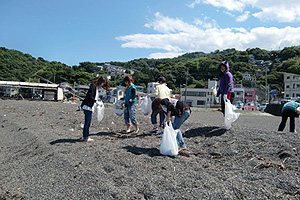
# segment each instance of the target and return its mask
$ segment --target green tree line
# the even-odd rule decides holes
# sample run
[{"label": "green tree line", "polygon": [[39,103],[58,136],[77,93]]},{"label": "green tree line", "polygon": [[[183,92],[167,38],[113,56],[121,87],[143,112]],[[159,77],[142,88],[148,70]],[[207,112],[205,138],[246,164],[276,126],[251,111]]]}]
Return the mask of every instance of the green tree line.
[{"label": "green tree line", "polygon": [[[213,52],[209,53],[198,52],[188,53],[178,57],[169,59],[152,59],[142,58],[133,60],[126,62],[106,62],[112,65],[121,66],[128,70],[135,70],[133,77],[136,85],[146,86],[148,82],[156,81],[159,76],[164,75],[168,80],[168,86],[178,93],[180,87],[187,83],[188,87],[195,87],[202,88],[206,87],[208,79],[218,79],[219,73],[218,64],[226,59],[230,65],[230,70],[233,74],[235,83],[241,83],[246,87],[265,87],[265,75],[266,67],[269,68],[267,79],[271,89],[283,90],[283,73],[286,72],[300,74],[300,46],[293,46],[287,47],[281,50],[274,50],[270,51],[258,48],[250,48],[245,51],[239,51],[233,48],[221,51],[217,50]],[[77,65],[71,66],[55,61],[48,61],[40,57],[35,58],[28,54],[15,50],[10,50],[0,46],[0,80],[15,81],[38,81],[38,76],[41,76],[53,82],[57,83],[66,82],[80,84],[87,84],[95,79],[94,74],[109,74],[105,71],[99,71],[97,66],[104,65],[104,63],[86,62],[82,62]],[[111,86],[122,85],[122,75],[113,75],[111,81]],[[242,81],[244,72],[250,74],[254,79],[254,81]],[[262,64],[262,61],[269,61],[270,65]],[[256,74],[260,71],[262,73]]]}]

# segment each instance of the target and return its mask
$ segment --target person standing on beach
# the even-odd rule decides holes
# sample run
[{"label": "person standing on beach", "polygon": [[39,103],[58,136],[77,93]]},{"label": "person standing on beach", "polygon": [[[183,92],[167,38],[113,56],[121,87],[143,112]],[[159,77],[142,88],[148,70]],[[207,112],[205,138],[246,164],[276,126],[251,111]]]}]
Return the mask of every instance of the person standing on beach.
[{"label": "person standing on beach", "polygon": [[163,110],[163,111],[166,115],[166,123],[170,123],[171,119],[171,116],[175,116],[173,123],[173,127],[176,132],[177,132],[176,139],[179,146],[179,153],[187,149],[187,148],[183,139],[182,133],[180,129],[181,125],[188,119],[191,113],[191,110],[189,106],[185,103],[181,101],[174,99],[165,98],[160,101],[157,101],[155,107],[159,110]]},{"label": "person standing on beach", "polygon": [[289,102],[285,103],[282,109],[282,120],[278,128],[278,131],[283,131],[284,129],[288,118],[290,118],[290,132],[296,132],[295,129],[295,118],[298,118],[300,113],[300,103],[294,102]]},{"label": "person standing on beach", "polygon": [[221,111],[225,116],[225,100],[229,99],[232,104],[234,97],[234,93],[233,86],[234,88],[233,81],[233,77],[230,71],[229,70],[229,64],[227,61],[223,61],[223,62],[219,64],[219,68],[220,72],[219,77],[219,87],[217,92],[217,96],[218,98],[221,94]]},{"label": "person standing on beach", "polygon": [[[162,76],[158,78],[159,85],[156,86],[155,91],[155,92],[148,95],[151,97],[155,97],[154,102],[155,100],[156,99],[161,99],[170,98],[170,94],[171,94],[170,90],[167,86],[167,81],[165,77]],[[153,106],[152,105],[151,121],[153,126],[154,126],[151,130],[151,132],[155,132],[158,130],[157,123],[157,117],[158,113],[160,117],[160,122],[159,126],[161,130],[160,131],[163,129],[164,125],[164,119],[165,119],[163,111],[161,111],[153,110]]]},{"label": "person standing on beach", "polygon": [[98,90],[99,88],[108,89],[111,87],[105,77],[101,77],[99,78],[90,84],[90,86],[85,98],[82,103],[81,106],[82,110],[83,110],[85,115],[85,119],[83,131],[83,139],[84,141],[89,142],[93,141],[93,139],[89,137],[89,129],[91,122],[92,118],[93,108],[94,104],[96,104],[98,97]]},{"label": "person standing on beach", "polygon": [[136,128],[135,134],[137,134],[139,133],[139,129],[137,120],[136,119],[136,112],[137,102],[136,104],[137,98],[137,91],[136,87],[133,83],[133,79],[132,76],[128,75],[126,75],[124,79],[124,82],[126,86],[125,89],[125,99],[124,117],[126,128],[126,133],[130,133],[131,132],[130,127],[130,121],[135,126],[135,130]]}]

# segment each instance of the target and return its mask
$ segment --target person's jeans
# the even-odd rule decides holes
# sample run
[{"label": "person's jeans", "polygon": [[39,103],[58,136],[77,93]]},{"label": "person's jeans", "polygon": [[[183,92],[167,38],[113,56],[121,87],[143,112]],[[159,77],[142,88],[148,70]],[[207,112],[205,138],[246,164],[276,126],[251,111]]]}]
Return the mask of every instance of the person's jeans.
[{"label": "person's jeans", "polygon": [[160,121],[159,127],[164,127],[164,123],[165,115],[163,111],[155,111],[151,113],[151,121],[153,125],[156,124],[157,124],[157,116],[159,113]]},{"label": "person's jeans", "polygon": [[290,117],[290,132],[295,132],[295,117],[299,117],[298,116],[295,112],[288,110],[287,110],[283,112],[282,115],[282,120],[279,126],[278,131],[283,131],[285,127],[288,117]]},{"label": "person's jeans", "polygon": [[125,124],[129,124],[130,122],[131,119],[131,123],[134,125],[136,125],[138,123],[136,119],[136,109],[137,103],[135,102],[133,103],[128,106],[124,108],[124,116]]},{"label": "person's jeans", "polygon": [[175,116],[173,124],[174,131],[175,129],[177,132],[177,137],[176,135],[177,142],[180,148],[182,148],[186,147],[183,139],[182,133],[180,129],[180,127],[183,123],[185,121],[188,119],[191,113],[189,109],[187,110],[183,113],[181,117]]},{"label": "person's jeans", "polygon": [[92,117],[92,111],[90,111],[84,110],[85,118],[84,126],[83,131],[83,138],[85,139],[89,137],[89,128],[91,123]]}]

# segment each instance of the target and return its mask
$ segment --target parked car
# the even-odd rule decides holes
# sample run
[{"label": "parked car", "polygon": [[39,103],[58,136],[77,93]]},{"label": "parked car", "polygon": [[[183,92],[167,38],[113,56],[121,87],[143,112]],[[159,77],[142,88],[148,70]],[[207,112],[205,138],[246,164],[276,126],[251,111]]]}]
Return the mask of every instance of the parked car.
[{"label": "parked car", "polygon": [[259,105],[258,108],[259,111],[265,111],[266,108],[268,103],[263,103]]},{"label": "parked car", "polygon": [[253,111],[258,110],[258,108],[254,103],[250,102],[251,103],[247,103],[243,108],[242,106],[242,110],[249,110]]}]

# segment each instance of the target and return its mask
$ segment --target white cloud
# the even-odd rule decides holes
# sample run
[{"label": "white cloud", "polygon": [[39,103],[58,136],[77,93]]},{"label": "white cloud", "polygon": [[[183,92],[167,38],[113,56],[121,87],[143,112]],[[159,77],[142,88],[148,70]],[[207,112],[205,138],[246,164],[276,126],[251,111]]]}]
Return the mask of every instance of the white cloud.
[{"label": "white cloud", "polygon": [[238,17],[237,17],[236,21],[238,22],[242,22],[246,21],[249,17],[250,12],[248,11],[247,11],[242,15],[241,15]]},{"label": "white cloud", "polygon": [[230,11],[237,11],[242,12],[245,6],[246,6],[244,2],[240,0],[203,0],[203,3],[212,5],[212,6],[220,8],[224,8]]},{"label": "white cloud", "polygon": [[188,5],[187,6],[191,8],[194,8],[196,5],[201,3],[200,0],[195,0],[194,2]]},{"label": "white cloud", "polygon": [[[247,10],[253,8],[259,10],[254,13],[248,13],[262,21],[266,21],[289,22],[300,22],[300,0],[202,0],[202,3],[206,4],[211,5],[218,8],[223,8],[228,11],[233,12],[238,12],[243,13],[247,7]],[[197,4],[201,4],[200,0],[196,0],[188,7],[194,8]],[[247,15],[241,15],[235,20],[240,21],[246,19]],[[231,15],[234,16],[236,15]]]},{"label": "white cloud", "polygon": [[[253,28],[249,30],[240,27],[226,28],[220,28],[216,26],[208,26],[204,29],[203,24],[199,26],[187,23],[179,19],[174,19],[164,16],[157,12],[155,19],[152,22],[147,24],[147,27],[156,30],[158,34],[135,34],[116,37],[116,39],[123,42],[122,47],[127,48],[141,48],[163,50],[167,53],[154,53],[149,56],[153,58],[170,56],[171,57],[187,52],[193,52],[197,51],[210,52],[217,50],[217,49],[222,50],[230,48],[235,48],[239,50],[244,50],[248,48],[253,48],[258,47],[264,49],[277,49],[280,47],[291,46],[300,44],[300,27],[295,28],[288,26],[283,28],[269,27],[271,28],[259,27]],[[201,24],[201,20],[196,23]]]},{"label": "white cloud", "polygon": [[159,52],[155,53],[153,53],[149,55],[149,58],[157,59],[162,58],[172,58],[180,56],[184,54],[185,53],[171,52],[167,52],[165,53]]}]

